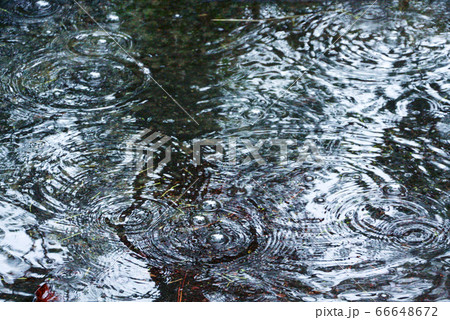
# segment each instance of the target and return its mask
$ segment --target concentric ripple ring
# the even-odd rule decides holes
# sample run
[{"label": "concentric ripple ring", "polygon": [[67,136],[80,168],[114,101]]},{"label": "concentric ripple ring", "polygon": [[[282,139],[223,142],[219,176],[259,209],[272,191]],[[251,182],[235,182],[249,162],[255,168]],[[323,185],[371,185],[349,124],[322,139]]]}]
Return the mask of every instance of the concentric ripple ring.
[{"label": "concentric ripple ring", "polygon": [[128,240],[150,259],[158,261],[163,265],[176,265],[180,264],[194,265],[198,263],[216,264],[230,262],[251,254],[258,246],[257,232],[255,227],[239,213],[220,210],[214,213],[208,212],[184,212],[171,208],[155,217],[150,228],[147,232],[136,233],[130,230]]},{"label": "concentric ripple ring", "polygon": [[66,54],[48,54],[17,67],[12,66],[12,71],[9,76],[9,83],[5,84],[8,98],[14,103],[27,107],[31,104],[46,108],[50,107],[67,109],[72,108],[79,110],[99,110],[118,106],[133,98],[147,86],[150,72],[145,68],[131,61],[114,57],[94,57],[77,56]]},{"label": "concentric ripple ring", "polygon": [[431,221],[419,219],[411,219],[409,220],[398,221],[389,226],[386,232],[391,242],[396,246],[397,246],[414,250],[420,250],[426,252],[433,252],[448,247],[450,243],[449,232],[450,232],[449,228],[434,221]]},{"label": "concentric ripple ring", "polygon": [[87,30],[56,39],[52,44],[55,47],[60,46],[64,47],[69,51],[78,55],[96,57],[110,55],[121,55],[125,54],[123,51],[129,52],[133,46],[132,38],[127,34],[119,32],[106,32],[102,30]]},{"label": "concentric ripple ring", "polygon": [[4,1],[0,4],[0,8],[3,9],[3,12],[9,14],[13,18],[15,22],[24,23],[37,23],[55,15],[60,12],[64,9],[64,0],[24,0],[22,1]]},{"label": "concentric ripple ring", "polygon": [[354,232],[364,235],[370,238],[386,241],[396,247],[406,250],[425,253],[433,253],[444,250],[450,246],[450,226],[444,222],[440,215],[445,210],[439,203],[415,194],[414,198],[408,197],[389,197],[373,200],[368,197],[363,197],[348,199],[340,206],[336,208],[333,214],[336,218],[342,222],[341,231]]}]

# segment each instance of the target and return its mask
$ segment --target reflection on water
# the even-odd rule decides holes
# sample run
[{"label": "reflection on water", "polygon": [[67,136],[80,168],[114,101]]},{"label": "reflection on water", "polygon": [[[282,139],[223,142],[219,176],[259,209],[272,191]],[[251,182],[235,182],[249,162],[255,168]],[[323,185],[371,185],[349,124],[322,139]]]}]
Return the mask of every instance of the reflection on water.
[{"label": "reflection on water", "polygon": [[[449,75],[450,57],[448,1],[416,1],[405,7],[385,1],[337,1],[326,4],[313,2],[218,2],[80,1],[99,24],[95,23],[72,1],[0,1],[0,134],[0,300],[30,301],[41,283],[47,282],[63,301],[147,300],[152,301],[433,301],[449,299],[450,239],[449,205]],[[143,160],[128,146],[147,128],[169,136],[173,159],[160,171],[150,175],[130,164]],[[193,139],[220,139],[234,142],[235,164],[229,158],[193,165]],[[318,152],[299,161],[280,163],[278,139],[289,139]],[[198,123],[198,127],[152,79],[157,79]],[[259,162],[247,151],[249,144],[256,146],[264,162]],[[165,150],[156,150],[160,158]]]}]

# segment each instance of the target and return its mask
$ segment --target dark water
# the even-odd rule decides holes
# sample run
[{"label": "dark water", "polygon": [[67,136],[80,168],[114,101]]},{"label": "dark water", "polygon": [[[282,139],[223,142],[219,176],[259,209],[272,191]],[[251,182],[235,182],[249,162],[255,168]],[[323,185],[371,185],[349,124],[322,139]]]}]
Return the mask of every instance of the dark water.
[{"label": "dark water", "polygon": [[[448,301],[450,297],[449,145],[450,141],[450,13],[449,1],[411,1],[408,7],[392,1],[300,1],[244,2],[216,1],[79,1],[96,23],[74,1],[0,1],[0,300],[31,301],[40,284],[46,281],[63,301],[149,300],[154,301]],[[172,161],[152,175],[138,166],[140,153],[129,147],[147,129],[171,137]],[[206,159],[198,166],[193,165],[193,139],[221,139],[235,142],[236,164],[228,152],[222,160]],[[301,162],[290,146],[289,161],[280,162],[276,139],[290,139],[307,151]],[[245,142],[255,145],[261,142],[260,159],[249,155]],[[185,110],[184,112],[158,85],[162,85]],[[251,21],[216,21],[212,19],[246,19]],[[164,156],[164,148],[158,150],[159,159]]]}]

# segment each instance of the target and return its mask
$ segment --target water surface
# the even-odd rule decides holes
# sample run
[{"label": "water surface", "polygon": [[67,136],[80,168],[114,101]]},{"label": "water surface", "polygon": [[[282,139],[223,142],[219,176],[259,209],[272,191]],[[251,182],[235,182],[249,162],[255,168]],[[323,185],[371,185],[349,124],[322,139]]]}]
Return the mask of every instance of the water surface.
[{"label": "water surface", "polygon": [[[0,297],[3,301],[32,301],[37,288],[45,281],[63,301],[436,301],[449,300],[450,241],[449,198],[450,88],[449,1],[413,1],[407,8],[394,1],[265,2],[255,1],[78,1],[89,15],[74,2],[62,0],[17,0],[0,2]],[[152,175],[138,166],[140,153],[130,147],[147,129],[169,137],[173,160]],[[235,142],[236,162],[228,152],[222,160],[204,159],[200,166],[194,166],[192,144],[194,139],[218,139]],[[301,150],[289,146],[288,160],[280,163],[278,139],[291,139]],[[245,142],[258,146],[262,160],[251,156]],[[164,148],[158,149],[159,160],[164,156]]]}]

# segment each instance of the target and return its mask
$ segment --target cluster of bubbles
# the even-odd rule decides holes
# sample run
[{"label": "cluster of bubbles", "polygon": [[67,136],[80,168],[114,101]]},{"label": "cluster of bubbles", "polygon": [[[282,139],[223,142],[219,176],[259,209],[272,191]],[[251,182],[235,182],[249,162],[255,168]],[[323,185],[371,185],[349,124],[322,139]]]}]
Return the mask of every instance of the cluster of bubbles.
[{"label": "cluster of bubbles", "polygon": [[[148,205],[130,213],[123,225],[124,234],[137,250],[142,253],[154,263],[163,266],[171,265],[176,266],[197,266],[207,264],[217,264],[230,262],[246,256],[258,248],[258,226],[252,223],[248,215],[243,212],[229,210],[222,207],[216,200],[206,200],[200,207],[195,210],[180,207],[176,208],[160,204],[161,208],[153,208],[148,211]],[[141,226],[146,226],[144,231]],[[151,211],[151,216],[147,213]]]}]

